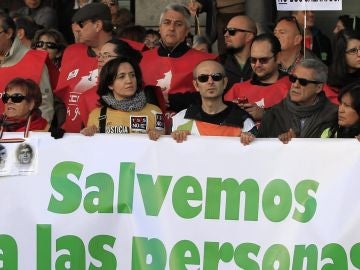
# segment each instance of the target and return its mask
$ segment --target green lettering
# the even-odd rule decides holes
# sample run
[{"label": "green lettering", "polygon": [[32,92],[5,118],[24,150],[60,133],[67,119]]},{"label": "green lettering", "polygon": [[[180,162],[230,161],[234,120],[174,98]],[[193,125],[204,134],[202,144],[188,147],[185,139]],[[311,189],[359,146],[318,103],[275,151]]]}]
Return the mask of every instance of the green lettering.
[{"label": "green lettering", "polygon": [[259,187],[256,181],[252,179],[246,179],[241,184],[236,180],[232,178],[225,179],[223,182],[221,178],[213,178],[209,177],[207,180],[206,201],[205,208],[205,219],[220,219],[221,195],[222,191],[225,191],[226,195],[225,216],[225,220],[239,220],[240,204],[240,195],[242,192],[245,196],[244,215],[244,220],[251,221],[258,221],[259,197]]},{"label": "green lettering", "polygon": [[37,227],[37,251],[36,249],[37,257],[37,270],[47,270],[52,268],[51,253],[52,250],[51,245],[52,247],[51,240],[51,225],[49,224],[38,224]]},{"label": "green lettering", "polygon": [[142,196],[145,210],[146,214],[150,216],[158,216],[166,195],[168,191],[172,178],[172,176],[161,176],[163,175],[158,176],[155,183],[153,182],[153,178],[151,175],[143,174],[137,174],[137,176]]},{"label": "green lettering", "polygon": [[292,191],[288,183],[281,179],[275,179],[268,183],[264,190],[263,195],[262,205],[265,216],[271,221],[275,222],[279,222],[283,220],[288,216],[291,209],[292,203]]},{"label": "green lettering", "polygon": [[321,270],[337,270],[341,269],[342,270],[346,270],[348,269],[347,256],[346,252],[342,246],[336,243],[332,243],[327,245],[322,249],[322,253],[321,260],[327,259],[327,258],[332,260],[332,263],[330,263],[324,264]]},{"label": "green lettering", "polygon": [[180,217],[188,219],[196,217],[201,212],[202,206],[200,202],[195,206],[190,205],[189,201],[202,201],[202,191],[201,186],[197,179],[191,176],[182,176],[176,183],[173,190],[173,195],[172,200],[173,206],[175,211]]},{"label": "green lettering", "polygon": [[60,237],[56,241],[56,250],[57,252],[61,251],[61,255],[57,259],[55,265],[56,270],[65,270],[72,269],[81,270],[85,270],[86,259],[85,254],[85,248],[84,244],[81,239],[77,236],[73,235],[68,235]]},{"label": "green lettering", "polygon": [[356,269],[360,269],[360,243],[357,243],[351,248],[350,253],[350,258],[353,265],[354,266],[358,268]]},{"label": "green lettering", "polygon": [[[263,258],[262,266],[262,270],[271,270],[275,269],[280,270],[286,270],[290,269],[290,255],[286,247],[282,245],[278,244],[276,244],[269,247],[266,251]],[[276,263],[277,265],[274,264]]]},{"label": "green lettering", "polygon": [[230,262],[233,258],[234,254],[234,249],[231,243],[224,243],[220,246],[218,242],[205,242],[204,251],[204,265],[203,269],[212,270],[216,270],[218,269],[218,265],[220,261],[226,262]]},{"label": "green lettering", "polygon": [[117,268],[117,263],[116,256],[112,253],[111,252],[104,249],[104,245],[108,247],[113,248],[116,239],[114,237],[107,235],[97,235],[90,240],[89,245],[89,252],[92,258],[96,259],[97,261],[101,262],[101,266],[97,267],[92,262],[90,265],[89,270],[98,270],[102,269],[111,270],[116,270]]},{"label": "green lettering", "polygon": [[166,250],[162,242],[158,239],[154,238],[150,239],[142,237],[133,237],[132,250],[132,269],[137,270],[139,269],[144,270],[161,270],[165,269],[167,257]]},{"label": "green lettering", "polygon": [[169,265],[170,263],[170,270],[187,269],[187,265],[200,265],[200,255],[198,250],[196,246],[193,242],[186,240],[182,240],[175,244],[170,254]]},{"label": "green lettering", "polygon": [[135,172],[135,163],[129,162],[121,162],[120,165],[119,181],[118,192],[118,213],[132,213],[133,199],[134,186]]},{"label": "green lettering", "polygon": [[[293,263],[293,270],[300,270],[304,269],[311,270],[317,270],[318,251],[316,245],[312,244],[308,246],[302,245],[297,245],[295,246]],[[304,267],[304,261],[306,257],[306,264]]]},{"label": "green lettering", "polygon": [[304,207],[304,210],[305,211],[301,212],[296,208],[293,215],[293,219],[294,219],[300,222],[305,223],[311,220],[315,214],[317,206],[317,204],[316,199],[308,194],[311,189],[315,194],[318,188],[319,184],[319,183],[313,180],[304,180],[297,184],[297,185],[295,189],[295,199],[298,203]]},{"label": "green lettering", "polygon": [[235,250],[234,255],[234,259],[237,265],[240,269],[255,270],[259,270],[260,268],[257,262],[256,261],[249,258],[249,254],[253,254],[253,255],[257,256],[260,250],[260,246],[256,244],[252,243],[243,243],[238,246]]},{"label": "green lettering", "polygon": [[68,177],[69,174],[74,175],[79,181],[83,168],[83,164],[79,163],[66,161],[57,164],[53,169],[51,175],[51,184],[54,190],[61,194],[56,196],[52,193],[48,207],[48,211],[55,213],[64,214],[68,214],[74,212],[80,206],[82,198],[82,192],[78,185],[71,181]]},{"label": "green lettering", "polygon": [[0,234],[0,269],[6,269],[17,270],[18,268],[18,251],[17,244],[14,238],[10,237],[12,236],[2,234],[1,236]]},{"label": "green lettering", "polygon": [[86,180],[86,188],[93,187],[97,187],[97,191],[93,191],[88,193],[84,198],[84,209],[89,213],[96,213],[94,212],[103,213],[113,213],[114,189],[114,182],[111,176],[107,174],[103,173],[97,173],[89,176]]}]

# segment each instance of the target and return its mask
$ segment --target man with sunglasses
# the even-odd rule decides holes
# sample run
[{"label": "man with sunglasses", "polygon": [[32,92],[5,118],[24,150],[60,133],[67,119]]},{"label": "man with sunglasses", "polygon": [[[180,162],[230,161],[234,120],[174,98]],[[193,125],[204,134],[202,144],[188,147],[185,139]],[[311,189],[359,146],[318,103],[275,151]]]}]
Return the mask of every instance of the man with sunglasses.
[{"label": "man with sunglasses", "polygon": [[162,91],[167,108],[165,115],[165,124],[169,133],[170,127],[171,116],[180,111],[186,108],[191,104],[198,102],[199,96],[192,83],[192,72],[195,66],[204,59],[215,59],[216,55],[203,52],[190,48],[186,42],[186,38],[190,30],[191,22],[191,18],[189,10],[184,6],[180,4],[171,4],[166,6],[160,17],[160,23],[159,30],[161,38],[160,41],[160,46],[156,49],[145,51],[141,62],[141,67],[145,86],[154,88],[158,87]]},{"label": "man with sunglasses", "polygon": [[79,9],[72,18],[75,26],[75,30],[79,37],[79,43],[73,44],[66,48],[63,55],[59,78],[55,94],[65,103],[67,110],[65,122],[61,127],[68,132],[80,132],[82,127],[81,114],[79,106],[79,100],[83,93],[97,86],[98,68],[97,56],[103,45],[112,38],[112,28],[110,11],[107,5],[100,3],[91,3]]},{"label": "man with sunglasses", "polygon": [[[44,52],[32,50],[24,46],[16,35],[16,27],[15,23],[10,16],[3,13],[0,16],[0,89],[5,89],[5,85],[10,81],[16,77],[33,79],[39,86],[42,94],[42,102],[40,108],[43,118],[50,123],[51,123],[54,113],[52,85],[51,87],[49,72],[46,63],[48,55]],[[4,105],[0,102],[0,113],[4,112]]]},{"label": "man with sunglasses", "polygon": [[[286,95],[290,86],[290,82],[286,73],[279,71],[277,61],[279,52],[281,51],[281,46],[279,41],[272,33],[264,33],[255,37],[251,46],[250,57],[251,66],[254,73],[252,79],[241,83],[235,83],[229,91],[225,94],[224,99],[228,101],[232,101],[237,103],[251,115],[256,121],[261,121],[264,109],[264,108],[268,108],[280,102]],[[246,97],[246,101],[240,99]]]},{"label": "man with sunglasses", "polygon": [[[265,111],[259,130],[257,137],[264,138],[272,138],[277,137],[284,143],[288,143],[293,137],[306,138],[320,138],[323,131],[331,126],[337,120],[337,106],[331,103],[326,96],[323,90],[324,83],[327,81],[327,68],[320,60],[312,59],[305,59],[297,65],[293,73],[289,77],[292,84],[288,93],[287,97],[278,104]],[[242,142],[246,144],[251,142],[255,138],[247,133],[242,136]]]},{"label": "man with sunglasses", "polygon": [[224,102],[222,97],[227,81],[223,66],[219,63],[213,60],[204,60],[195,67],[193,74],[193,82],[194,86],[201,96],[201,104],[195,104],[173,116],[172,137],[178,142],[182,142],[186,139],[187,135],[228,136],[239,136],[243,132],[256,132],[256,128],[254,123],[249,114],[231,102]]},{"label": "man with sunglasses", "polygon": [[234,83],[245,81],[251,78],[252,71],[249,59],[250,53],[250,48],[253,40],[257,33],[256,23],[248,16],[235,16],[228,22],[227,26],[223,32],[225,40],[226,53],[219,56],[219,58],[225,69],[226,74],[228,78],[228,84],[225,91],[226,91],[232,87]]}]

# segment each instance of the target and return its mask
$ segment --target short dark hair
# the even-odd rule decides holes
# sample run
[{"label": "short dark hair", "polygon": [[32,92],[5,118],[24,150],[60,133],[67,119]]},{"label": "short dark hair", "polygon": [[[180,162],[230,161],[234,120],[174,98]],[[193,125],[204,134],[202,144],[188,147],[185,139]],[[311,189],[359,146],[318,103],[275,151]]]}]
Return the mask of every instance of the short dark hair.
[{"label": "short dark hair", "polygon": [[137,87],[136,92],[142,91],[143,87],[142,75],[140,67],[138,63],[132,59],[125,57],[120,57],[113,59],[106,63],[102,68],[100,73],[99,82],[97,90],[97,93],[99,97],[99,103],[104,106],[108,105],[103,101],[101,97],[108,94],[108,93],[113,92],[109,89],[109,85],[113,84],[114,80],[116,79],[117,73],[119,66],[123,63],[128,63],[132,66],[134,70],[137,83]]},{"label": "short dark hair", "polygon": [[360,82],[356,82],[356,83],[349,84],[345,86],[340,90],[338,98],[338,99],[340,103],[342,98],[345,94],[349,93],[352,99],[352,103],[351,106],[357,113],[360,117]]},{"label": "short dark hair", "polygon": [[138,51],[134,49],[126,42],[122,40],[115,38],[114,38],[110,40],[105,43],[109,43],[115,45],[115,49],[114,51],[118,57],[125,57],[130,58],[137,62],[139,64],[142,58],[142,54]]},{"label": "short dark hair", "polygon": [[264,33],[257,36],[255,36],[252,42],[253,45],[255,43],[253,42],[262,41],[267,41],[270,43],[271,47],[271,51],[274,55],[275,57],[281,50],[281,46],[280,42],[276,36],[274,34],[270,33]]},{"label": "short dark hair", "polygon": [[19,16],[16,20],[15,22],[17,29],[23,29],[25,34],[25,37],[30,40],[32,40],[34,37],[37,30],[41,29],[41,26],[37,24],[36,23],[30,16]]},{"label": "short dark hair", "polygon": [[16,25],[14,21],[8,14],[0,12],[0,23],[2,27],[5,32],[9,32],[7,31],[12,28],[13,32],[11,39],[14,40],[16,36]]},{"label": "short dark hair", "polygon": [[15,87],[18,87],[24,90],[26,94],[26,100],[30,101],[34,101],[34,106],[33,110],[39,109],[40,106],[42,102],[42,96],[39,85],[36,83],[31,79],[19,78],[19,77],[11,80],[5,87],[5,92]]}]

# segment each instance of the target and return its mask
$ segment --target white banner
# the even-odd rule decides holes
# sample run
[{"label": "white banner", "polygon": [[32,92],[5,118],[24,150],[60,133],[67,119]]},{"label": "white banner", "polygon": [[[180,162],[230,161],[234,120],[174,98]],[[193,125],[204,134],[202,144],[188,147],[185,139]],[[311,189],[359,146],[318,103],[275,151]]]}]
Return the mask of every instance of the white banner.
[{"label": "white banner", "polygon": [[277,10],[282,11],[286,11],[305,10],[342,10],[342,0],[277,0]]},{"label": "white banner", "polygon": [[354,139],[294,139],[286,146],[276,139],[259,139],[249,146],[241,145],[238,138],[189,136],[188,140],[180,144],[165,136],[155,143],[143,135],[97,135],[93,137],[66,134],[63,139],[55,140],[45,134],[30,134],[39,138],[38,161],[38,174],[28,176],[0,176],[0,269],[48,270],[55,269],[157,270],[174,269],[202,270],[255,269],[360,269],[360,178],[360,143]]}]

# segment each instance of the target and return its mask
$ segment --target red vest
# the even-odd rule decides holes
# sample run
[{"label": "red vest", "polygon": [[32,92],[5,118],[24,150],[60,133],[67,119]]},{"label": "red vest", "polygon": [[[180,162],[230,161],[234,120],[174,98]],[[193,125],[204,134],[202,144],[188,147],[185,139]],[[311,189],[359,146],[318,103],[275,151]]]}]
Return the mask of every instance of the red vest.
[{"label": "red vest", "polygon": [[333,103],[337,105],[339,105],[338,97],[339,91],[337,88],[327,85],[329,84],[324,84],[323,90],[328,99]]},{"label": "red vest", "polygon": [[290,88],[291,84],[287,76],[285,76],[273,84],[266,86],[252,84],[250,80],[241,83],[237,83],[232,86],[223,98],[227,101],[232,101],[237,98],[246,97],[250,103],[256,103],[258,106],[266,108],[270,107],[278,103],[285,98]]},{"label": "red vest", "polygon": [[68,46],[65,51],[62,60],[61,69],[55,94],[63,100],[67,108],[66,120],[62,127],[68,132],[79,132],[81,129],[81,113],[78,102],[81,95],[92,88],[97,86],[98,72],[97,63],[97,58],[88,56],[87,51],[88,47],[79,43]]},{"label": "red vest", "polygon": [[[5,88],[5,87],[9,81],[17,77],[31,79],[39,84],[46,60],[48,56],[47,52],[34,50],[29,50],[23,57],[19,62],[12,66],[8,67],[0,67],[0,81],[1,97]],[[4,104],[0,101],[0,113],[4,113]]]},{"label": "red vest", "polygon": [[140,51],[138,52],[142,52],[148,50],[148,48],[146,47],[144,43],[139,42],[131,40],[124,38],[120,38],[121,40],[126,42],[134,49]]},{"label": "red vest", "polygon": [[194,92],[196,91],[192,83],[193,77],[193,71],[196,65],[203,60],[210,59],[216,59],[216,55],[206,53],[191,49],[182,56],[177,58],[167,57],[160,57],[157,50],[156,49],[143,52],[143,58],[141,62],[141,67],[145,86],[147,85],[158,86],[162,89],[165,97],[169,94],[190,92]]}]

